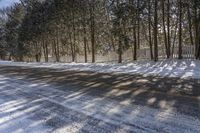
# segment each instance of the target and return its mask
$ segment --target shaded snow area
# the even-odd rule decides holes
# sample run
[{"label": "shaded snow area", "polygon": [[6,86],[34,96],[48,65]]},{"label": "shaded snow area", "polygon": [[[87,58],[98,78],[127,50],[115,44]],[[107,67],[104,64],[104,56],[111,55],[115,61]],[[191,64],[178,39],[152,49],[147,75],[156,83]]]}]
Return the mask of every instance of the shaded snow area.
[{"label": "shaded snow area", "polygon": [[[85,89],[74,91],[66,86],[64,91],[56,89],[57,86],[49,85],[41,82],[37,84],[13,77],[4,76],[1,73],[0,78],[0,133],[43,133],[48,132],[63,133],[84,132],[111,133],[116,132],[123,133],[127,132],[158,133],[170,132],[171,133],[200,133],[200,119],[197,117],[182,114],[176,111],[172,106],[165,109],[153,108],[146,106],[132,104],[132,100],[127,98],[122,101],[118,101],[107,94],[107,96],[99,97],[95,95],[85,94]],[[162,101],[163,105],[166,101]]]},{"label": "shaded snow area", "polygon": [[131,63],[119,64],[109,63],[111,64],[105,63],[98,63],[94,64],[88,63],[21,63],[4,61],[0,61],[0,65],[13,66],[21,66],[36,67],[47,68],[64,69],[69,70],[84,71],[103,72],[107,73],[108,72],[117,72],[121,73],[138,74],[142,74],[145,76],[152,75],[165,76],[170,77],[191,78],[200,79],[200,61],[196,60],[165,60],[156,62],[150,61],[139,61]]}]

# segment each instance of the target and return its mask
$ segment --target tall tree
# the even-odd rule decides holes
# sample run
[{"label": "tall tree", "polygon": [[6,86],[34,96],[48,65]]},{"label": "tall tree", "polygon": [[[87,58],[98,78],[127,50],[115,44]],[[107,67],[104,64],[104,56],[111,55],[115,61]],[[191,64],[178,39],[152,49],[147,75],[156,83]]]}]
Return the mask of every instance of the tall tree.
[{"label": "tall tree", "polygon": [[151,0],[148,0],[148,26],[149,36],[149,40],[150,52],[150,56],[152,61],[153,59],[153,52],[152,39],[152,35],[151,30],[152,32],[151,24],[151,20],[152,22],[151,17]]},{"label": "tall tree", "polygon": [[168,59],[170,55],[169,54],[169,50],[170,50],[168,46],[167,37],[166,29],[165,18],[166,14],[165,13],[165,0],[162,0],[162,20],[163,26],[164,38],[164,42],[166,53]]},{"label": "tall tree", "polygon": [[157,38],[158,34],[158,17],[157,12],[158,8],[157,10],[158,6],[158,0],[154,0],[154,61],[158,61],[158,42]]},{"label": "tall tree", "polygon": [[171,55],[171,45],[170,32],[170,0],[167,0],[167,37],[168,43],[167,41],[168,47],[168,59]]},{"label": "tall tree", "polygon": [[91,36],[91,40],[92,54],[92,63],[96,62],[95,61],[96,48],[95,45],[95,13],[94,15],[95,9],[95,4],[94,0],[91,0],[90,3],[90,26],[91,30],[90,28],[91,32],[90,30]]},{"label": "tall tree", "polygon": [[179,44],[178,48],[179,48],[178,54],[178,58],[181,59],[182,59],[182,0],[179,0],[178,5],[179,3]]}]

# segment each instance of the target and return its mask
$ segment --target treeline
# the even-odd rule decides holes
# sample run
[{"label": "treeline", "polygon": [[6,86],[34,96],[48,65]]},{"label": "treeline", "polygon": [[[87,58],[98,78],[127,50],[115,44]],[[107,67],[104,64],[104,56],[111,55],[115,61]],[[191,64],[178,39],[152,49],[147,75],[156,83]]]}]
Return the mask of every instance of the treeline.
[{"label": "treeline", "polygon": [[91,55],[91,61],[95,62],[96,57],[100,54],[105,54],[112,51],[117,53],[119,64],[123,61],[122,56],[127,50],[132,49],[132,59],[137,61],[138,53],[138,49],[149,48],[150,50],[150,59],[157,61],[159,58],[158,54],[160,46],[164,46],[165,50],[166,58],[173,58],[175,44],[178,45],[178,58],[183,59],[182,50],[185,45],[191,45],[195,47],[195,51],[194,55],[196,59],[200,59],[200,0],[21,0],[21,2],[15,4],[11,7],[1,10],[0,15],[0,54],[1,58],[5,58],[5,56],[9,56],[9,59],[13,59],[17,61],[23,61],[27,59],[33,59],[39,63],[43,57],[46,62],[48,62],[50,57],[55,58],[55,61],[59,62],[61,58],[65,56],[70,57],[73,62],[76,62],[78,55],[84,56],[85,62],[89,61],[88,56]]}]

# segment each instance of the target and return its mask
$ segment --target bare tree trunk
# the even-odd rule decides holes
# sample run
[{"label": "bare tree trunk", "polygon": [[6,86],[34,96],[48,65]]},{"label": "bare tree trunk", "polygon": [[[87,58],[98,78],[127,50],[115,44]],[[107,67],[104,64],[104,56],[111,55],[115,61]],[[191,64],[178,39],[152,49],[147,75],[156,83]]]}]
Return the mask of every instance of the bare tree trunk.
[{"label": "bare tree trunk", "polygon": [[94,1],[92,1],[90,9],[90,16],[91,26],[90,24],[91,32],[91,40],[92,54],[92,63],[96,62],[95,61],[95,52],[96,54],[95,45],[95,27],[94,12],[94,8],[95,4],[94,6]]},{"label": "bare tree trunk", "polygon": [[137,48],[140,49],[140,8],[139,10],[140,6],[140,0],[137,0],[137,44],[138,42],[137,46],[138,44]]},{"label": "bare tree trunk", "polygon": [[158,19],[157,12],[158,0],[154,0],[154,5],[155,3],[154,8],[155,8],[154,11],[155,9],[154,16],[154,61],[158,61],[158,44],[157,40],[158,32]]},{"label": "bare tree trunk", "polygon": [[179,49],[178,58],[181,59],[182,59],[182,0],[179,0]]},{"label": "bare tree trunk", "polygon": [[[85,24],[83,24],[83,28],[84,36],[84,51],[85,63],[87,63],[87,39],[86,35],[87,35],[86,31],[86,27]],[[86,22],[82,22],[84,23]]]},{"label": "bare tree trunk", "polygon": [[111,40],[111,44],[112,44],[113,51],[117,51],[116,50],[114,42],[114,38],[112,34],[110,36]]},{"label": "bare tree trunk", "polygon": [[136,23],[133,28],[135,28],[133,30],[134,44],[134,53],[133,60],[137,60],[137,42],[136,29]]},{"label": "bare tree trunk", "polygon": [[73,62],[75,62],[76,58],[76,35],[75,31],[76,33],[75,22],[75,14],[74,9],[75,11],[74,4],[74,0],[73,0],[73,4],[72,15],[72,19],[73,17],[72,21],[73,35]]},{"label": "bare tree trunk", "polygon": [[71,33],[69,33],[70,44],[71,50],[72,62],[75,62],[74,50],[73,46],[72,37]]},{"label": "bare tree trunk", "polygon": [[12,54],[9,54],[8,60],[11,61],[12,59]]},{"label": "bare tree trunk", "polygon": [[43,35],[42,38],[42,43],[44,56],[45,58],[45,62],[48,62],[48,46],[44,37]]},{"label": "bare tree trunk", "polygon": [[152,61],[153,59],[153,51],[152,40],[151,33],[152,35],[151,30],[151,0],[149,0],[148,3],[148,11],[149,9],[148,18],[148,23],[149,37],[149,41],[150,51],[150,55]]},{"label": "bare tree trunk", "polygon": [[34,48],[36,52],[35,57],[36,62],[40,62],[41,56],[40,49],[38,47],[38,42],[37,41],[32,43],[35,43],[33,45],[36,47]]},{"label": "bare tree trunk", "polygon": [[[177,30],[178,24],[178,18],[176,22],[175,29],[174,36],[172,44],[172,58],[174,54],[175,41],[176,41]],[[172,33],[171,32],[171,34],[172,34]]]},{"label": "bare tree trunk", "polygon": [[200,59],[199,50],[200,52],[200,45],[199,42],[200,44],[199,38],[200,40],[199,33],[199,27],[198,20],[197,16],[198,16],[197,4],[197,0],[194,0],[194,24],[195,28],[194,26],[195,30],[195,55],[196,59]]},{"label": "bare tree trunk", "polygon": [[[137,24],[136,20],[138,19],[138,12],[132,12],[133,14],[132,15],[133,29],[132,28],[133,34],[132,32],[133,37],[132,52],[133,60],[137,60],[137,31],[136,27],[137,29]],[[129,0],[129,4],[133,6],[134,6],[134,2],[131,0]],[[137,3],[139,2],[138,0]]]},{"label": "bare tree trunk", "polygon": [[46,55],[46,62],[48,62],[49,61],[48,56],[48,46],[46,41],[45,42]]},{"label": "bare tree trunk", "polygon": [[56,62],[59,62],[60,60],[60,56],[59,43],[59,33],[57,29],[56,42],[55,48],[56,46],[55,52],[56,58]]},{"label": "bare tree trunk", "polygon": [[190,8],[188,4],[187,10],[188,14],[188,18],[189,30],[190,37],[191,45],[194,45],[192,31],[192,26],[191,17]]},{"label": "bare tree trunk", "polygon": [[170,58],[171,55],[171,45],[170,32],[170,2],[171,1],[167,0],[167,37],[168,43],[167,41],[168,46],[168,50],[170,50],[168,52]]},{"label": "bare tree trunk", "polygon": [[119,42],[118,46],[119,44],[118,49],[118,63],[122,63],[122,45],[121,38],[119,38]]},{"label": "bare tree trunk", "polygon": [[165,0],[162,0],[162,21],[163,25],[164,37],[164,41],[165,47],[167,58],[169,58],[169,50],[167,42],[167,36],[166,32],[165,19]]}]

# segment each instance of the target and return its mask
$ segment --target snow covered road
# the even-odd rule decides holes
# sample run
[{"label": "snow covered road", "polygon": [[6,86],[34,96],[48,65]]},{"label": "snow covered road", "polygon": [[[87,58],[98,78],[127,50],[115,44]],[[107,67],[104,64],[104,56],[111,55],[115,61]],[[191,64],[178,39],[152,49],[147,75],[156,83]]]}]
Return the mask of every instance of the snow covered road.
[{"label": "snow covered road", "polygon": [[146,76],[152,75],[156,76],[175,77],[179,77],[184,79],[188,79],[192,78],[196,79],[200,79],[200,61],[198,60],[184,60],[171,59],[167,60],[161,60],[157,62],[151,61],[138,61],[127,63],[120,64],[114,63],[49,63],[29,62],[31,63],[22,62],[0,61],[0,65],[9,66],[24,66],[32,68],[46,68],[61,69],[77,71],[87,71],[98,72],[103,73],[101,72],[108,73],[114,73],[112,72],[131,74],[142,74]]},{"label": "snow covered road", "polygon": [[72,132],[92,132],[96,133],[115,132],[141,132],[154,133],[158,132],[183,133],[200,133],[200,108],[199,89],[200,85],[198,80],[186,80],[174,78],[150,77],[145,77],[137,75],[117,74],[102,74],[91,72],[84,72],[66,71],[50,69],[46,69],[19,67],[10,67],[0,66],[0,133],[18,133],[61,132],[65,133]]}]

